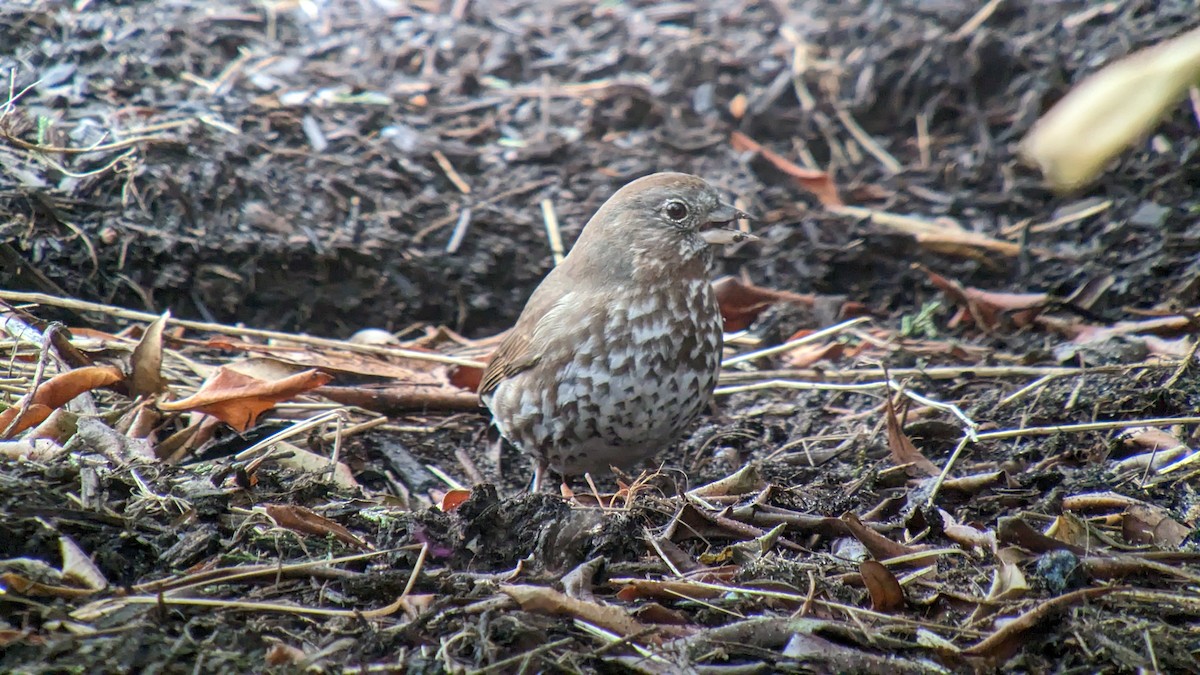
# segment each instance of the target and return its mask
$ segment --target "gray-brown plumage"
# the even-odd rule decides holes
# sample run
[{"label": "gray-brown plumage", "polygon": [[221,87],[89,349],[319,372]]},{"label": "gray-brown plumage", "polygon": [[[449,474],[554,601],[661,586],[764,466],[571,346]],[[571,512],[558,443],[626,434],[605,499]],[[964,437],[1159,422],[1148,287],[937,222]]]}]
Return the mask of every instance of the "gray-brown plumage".
[{"label": "gray-brown plumage", "polygon": [[737,241],[748,236],[734,230],[713,227],[746,215],[721,201],[715,189],[698,177],[680,173],[658,173],[633,181],[616,192],[588,222],[571,251],[534,291],[516,324],[491,357],[478,390],[503,436],[535,460],[534,490],[538,490],[547,466],[566,476],[598,471],[613,465],[626,467],[671,445],[711,398],[717,378],[722,350],[722,321],[710,282],[713,245]]}]

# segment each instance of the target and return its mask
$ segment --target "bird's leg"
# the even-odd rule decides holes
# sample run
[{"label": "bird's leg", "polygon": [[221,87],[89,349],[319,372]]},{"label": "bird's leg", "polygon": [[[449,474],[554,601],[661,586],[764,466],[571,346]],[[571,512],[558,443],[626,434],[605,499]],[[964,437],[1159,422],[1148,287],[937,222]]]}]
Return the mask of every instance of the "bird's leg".
[{"label": "bird's leg", "polygon": [[548,467],[547,461],[543,459],[535,459],[534,464],[534,472],[533,479],[530,490],[531,493],[536,493],[541,491],[545,473]]}]

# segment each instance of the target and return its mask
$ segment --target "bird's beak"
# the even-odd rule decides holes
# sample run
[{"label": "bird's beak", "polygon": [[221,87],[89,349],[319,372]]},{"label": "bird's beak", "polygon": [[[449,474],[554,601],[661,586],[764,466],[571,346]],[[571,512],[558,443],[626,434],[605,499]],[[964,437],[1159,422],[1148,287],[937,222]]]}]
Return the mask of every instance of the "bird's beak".
[{"label": "bird's beak", "polygon": [[722,245],[757,239],[754,235],[729,227],[719,227],[740,219],[754,220],[751,216],[740,210],[722,201],[709,215],[709,228],[705,229],[700,233],[702,238],[711,245]]}]

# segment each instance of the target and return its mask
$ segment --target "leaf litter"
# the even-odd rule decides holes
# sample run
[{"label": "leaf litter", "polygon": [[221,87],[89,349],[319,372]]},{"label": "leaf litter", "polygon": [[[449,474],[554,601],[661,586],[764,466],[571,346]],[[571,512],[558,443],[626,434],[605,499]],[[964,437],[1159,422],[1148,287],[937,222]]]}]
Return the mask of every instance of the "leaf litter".
[{"label": "leaf litter", "polygon": [[[1196,27],[1188,3],[962,8],[945,5],[917,15],[881,2],[730,7],[609,5],[455,2],[450,6],[231,7],[213,14],[196,5],[3,11],[23,22],[8,103],[0,106],[6,225],[0,226],[1,286],[0,307],[5,352],[0,417],[0,667],[234,672],[305,667],[319,671],[518,672],[789,670],[880,672],[1197,670],[1200,564],[1195,548],[1197,449],[1195,198],[1185,171],[1196,123],[1196,93],[1099,177],[1092,200],[1062,206],[1018,166],[1016,142],[1068,87],[1111,60]],[[568,239],[614,186],[651,168],[682,168],[717,177],[759,215],[759,241],[727,252],[721,302],[730,335],[717,408],[662,464],[587,479],[556,494],[525,495],[526,464],[489,431],[472,392],[481,366],[552,257],[542,228]],[[137,82],[148,92],[134,117],[107,108],[84,58],[99,48],[166,64],[181,77]],[[343,341],[304,333],[349,335],[384,308],[395,323]],[[43,31],[64,37],[57,56],[46,51]],[[143,31],[155,39],[105,41]]]}]

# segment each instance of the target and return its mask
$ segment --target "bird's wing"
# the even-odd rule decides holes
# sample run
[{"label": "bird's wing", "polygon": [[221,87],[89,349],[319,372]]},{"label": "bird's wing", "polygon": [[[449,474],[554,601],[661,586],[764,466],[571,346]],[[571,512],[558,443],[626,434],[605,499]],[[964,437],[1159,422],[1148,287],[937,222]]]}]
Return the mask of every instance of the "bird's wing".
[{"label": "bird's wing", "polygon": [[493,392],[502,381],[534,366],[544,355],[548,336],[559,332],[579,305],[580,298],[577,292],[567,292],[547,307],[546,302],[535,296],[531,300],[515,326],[494,353],[483,373],[478,390],[482,397]]}]

